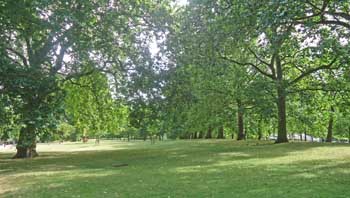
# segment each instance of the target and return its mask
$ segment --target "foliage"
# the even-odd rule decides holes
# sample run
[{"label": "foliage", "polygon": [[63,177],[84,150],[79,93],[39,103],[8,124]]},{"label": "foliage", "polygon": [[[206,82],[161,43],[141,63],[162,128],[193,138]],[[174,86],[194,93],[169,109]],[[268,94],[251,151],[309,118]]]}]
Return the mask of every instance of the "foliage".
[{"label": "foliage", "polygon": [[238,0],[226,1],[190,0],[184,7],[172,1],[138,0],[55,1],[51,0],[15,1],[8,0],[0,2],[0,120],[0,129],[2,137],[18,139],[16,158],[36,156],[36,140],[49,141],[60,139],[77,139],[88,136],[97,138],[122,136],[144,138],[167,135],[172,138],[222,138],[231,137],[240,140],[251,138],[264,139],[277,133],[276,143],[288,142],[288,137],[302,133],[326,139],[330,142],[334,138],[345,138],[349,127],[348,116],[350,80],[349,3],[345,1],[311,0],[303,2],[288,0],[283,1],[257,0],[246,1]]},{"label": "foliage", "polygon": [[[158,4],[153,1],[124,0],[116,2],[103,0],[93,1],[68,1],[64,0],[56,1],[27,1],[23,0],[17,1],[8,0],[0,3],[0,55],[0,80],[1,94],[7,94],[12,99],[18,100],[19,104],[13,105],[15,113],[20,119],[19,123],[21,127],[17,149],[17,158],[36,156],[36,136],[49,130],[54,130],[64,110],[62,105],[64,95],[62,91],[62,85],[67,81],[76,79],[93,73],[97,70],[109,73],[115,77],[125,75],[128,69],[137,65],[149,56],[148,49],[148,44],[156,24],[163,20],[155,20],[161,18],[166,8],[166,2]],[[101,124],[97,123],[93,126],[99,130]]]},{"label": "foliage", "polygon": [[107,76],[101,73],[96,72],[88,76],[79,79],[75,81],[68,82],[65,86],[67,93],[65,101],[65,106],[67,118],[76,128],[80,133],[81,136],[93,136],[98,138],[107,134],[114,134],[118,133],[126,128],[128,111],[127,107],[123,105],[122,101],[114,100],[111,94]]}]

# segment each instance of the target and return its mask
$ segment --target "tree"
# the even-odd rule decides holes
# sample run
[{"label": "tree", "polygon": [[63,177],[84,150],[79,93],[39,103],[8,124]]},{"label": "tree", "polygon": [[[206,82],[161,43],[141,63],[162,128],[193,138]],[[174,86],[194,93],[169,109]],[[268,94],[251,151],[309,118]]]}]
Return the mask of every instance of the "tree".
[{"label": "tree", "polygon": [[[222,1],[213,2],[207,1],[198,2],[192,0],[185,11],[189,16],[187,22],[183,24],[187,29],[192,28],[192,35],[186,36],[191,39],[202,34],[206,31],[212,32],[215,45],[214,53],[230,63],[250,68],[264,77],[268,83],[274,85],[269,92],[276,92],[276,104],[278,112],[278,136],[276,143],[287,142],[287,118],[286,105],[288,90],[292,88],[305,79],[322,70],[337,70],[347,64],[343,60],[347,58],[344,45],[341,44],[339,38],[335,38],[331,35],[332,31],[328,31],[327,27],[317,26],[313,24],[304,23],[303,27],[299,27],[300,23],[298,17],[305,17],[305,13],[300,10],[308,10],[311,5],[292,1],[274,2],[266,1],[251,1],[247,2],[237,1],[232,2]],[[317,43],[308,44],[303,41],[317,37],[321,40]]]},{"label": "tree", "polygon": [[124,102],[113,98],[107,76],[99,71],[96,71],[90,75],[82,77],[76,80],[69,81],[65,85],[66,94],[65,101],[65,109],[67,118],[80,132],[83,137],[88,136],[93,136],[98,139],[102,136],[108,134],[116,134],[126,128],[127,118],[127,107],[122,103]]},{"label": "tree", "polygon": [[[20,132],[15,158],[36,157],[36,134],[54,123],[56,119],[56,114],[61,112],[60,108],[63,96],[60,85],[64,81],[90,74],[97,68],[102,71],[107,71],[113,74],[120,72],[128,65],[133,65],[137,59],[144,55],[145,39],[147,44],[148,35],[156,22],[152,16],[158,17],[165,10],[161,8],[166,2],[161,4],[151,1],[124,0],[120,1],[108,1],[104,0],[92,1],[55,1],[51,0],[47,1],[12,1],[8,0],[0,3],[0,10],[1,41],[0,45],[1,67],[0,74],[2,93],[6,92],[13,98],[19,98],[22,103],[16,110],[16,114],[20,115],[23,127]],[[94,68],[92,71],[83,68]]]}]

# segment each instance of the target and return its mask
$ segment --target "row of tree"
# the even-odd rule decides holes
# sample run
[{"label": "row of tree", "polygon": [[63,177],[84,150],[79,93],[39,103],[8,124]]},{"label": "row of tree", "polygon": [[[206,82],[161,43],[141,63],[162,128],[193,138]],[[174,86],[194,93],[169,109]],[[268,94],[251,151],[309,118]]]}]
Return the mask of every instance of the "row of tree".
[{"label": "row of tree", "polygon": [[349,104],[349,28],[350,20],[349,3],[342,1],[308,1],[302,2],[289,0],[283,1],[242,1],[238,0],[228,1],[197,1],[193,0],[185,7],[176,11],[174,15],[175,21],[169,29],[168,38],[165,42],[167,55],[170,65],[169,76],[164,93],[167,99],[167,123],[172,129],[181,133],[207,133],[208,138],[214,129],[218,129],[218,137],[222,137],[222,128],[228,128],[228,131],[237,131],[237,140],[244,139],[247,135],[259,138],[277,132],[277,143],[288,142],[288,134],[306,132],[315,136],[324,137],[330,142],[333,136],[333,127],[340,136],[350,137],[348,108]]},{"label": "row of tree", "polygon": [[350,78],[349,57],[350,3],[345,1],[315,0],[300,1],[242,0],[189,0],[186,6],[179,6],[172,1],[138,0],[97,0],[93,1],[69,0],[24,0],[14,1],[9,0],[0,2],[0,132],[3,139],[10,137],[18,139],[16,158],[32,157],[36,155],[36,140],[47,141],[62,139],[75,139],[88,136],[97,138],[122,136],[146,138],[151,136],[167,134],[172,138],[224,138],[228,136],[241,140],[248,138],[262,139],[277,133],[277,143],[288,142],[288,135],[304,133],[332,141],[333,135],[350,138],[349,104]]}]

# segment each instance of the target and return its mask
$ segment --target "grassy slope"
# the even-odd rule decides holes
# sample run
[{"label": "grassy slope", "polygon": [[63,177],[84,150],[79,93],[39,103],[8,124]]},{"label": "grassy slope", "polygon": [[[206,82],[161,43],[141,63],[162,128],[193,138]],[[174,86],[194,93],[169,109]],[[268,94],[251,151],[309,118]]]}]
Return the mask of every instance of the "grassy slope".
[{"label": "grassy slope", "polygon": [[[148,142],[125,143],[121,142],[102,142],[97,147],[92,143],[85,144],[79,143],[40,145],[38,149],[41,155],[39,158],[26,160],[12,160],[8,159],[13,153],[0,153],[0,197],[91,197],[201,197],[299,197],[350,197],[350,146],[343,144],[338,145],[330,144],[293,143],[276,145],[268,142],[238,142],[226,140],[222,141],[180,141],[158,142],[153,146]],[[129,166],[116,168],[111,165],[128,162]]]}]

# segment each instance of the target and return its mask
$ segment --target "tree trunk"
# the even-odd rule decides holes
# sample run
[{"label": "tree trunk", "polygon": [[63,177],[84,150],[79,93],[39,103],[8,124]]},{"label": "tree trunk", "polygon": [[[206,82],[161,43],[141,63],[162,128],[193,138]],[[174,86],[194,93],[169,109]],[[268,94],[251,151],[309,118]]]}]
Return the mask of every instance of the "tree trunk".
[{"label": "tree trunk", "polygon": [[211,139],[212,137],[212,129],[213,128],[209,127],[205,138],[207,139]]},{"label": "tree trunk", "polygon": [[198,139],[202,139],[204,135],[202,130],[201,132],[200,130],[198,137]]},{"label": "tree trunk", "polygon": [[154,135],[152,135],[150,136],[151,142],[151,144],[155,144],[155,139]]},{"label": "tree trunk", "polygon": [[27,124],[26,126],[21,128],[18,142],[16,147],[17,151],[14,157],[12,158],[30,158],[38,156],[38,154],[36,151],[36,141],[35,126],[31,124]]},{"label": "tree trunk", "polygon": [[350,127],[348,127],[348,142],[350,145]]},{"label": "tree trunk", "polygon": [[218,139],[224,139],[224,127],[222,126],[220,126],[218,130],[217,140]]},{"label": "tree trunk", "polygon": [[197,139],[198,138],[197,133],[198,132],[194,132],[193,135],[193,139]]},{"label": "tree trunk", "polygon": [[277,95],[278,119],[278,132],[277,139],[275,143],[283,143],[288,142],[287,134],[286,119],[286,96],[285,87],[283,81],[283,72],[281,62],[279,57],[277,54],[276,58],[276,62],[277,80]]},{"label": "tree trunk", "polygon": [[333,117],[334,111],[335,111],[333,106],[331,106],[330,111],[330,115],[328,125],[328,129],[326,142],[332,142],[333,135],[333,131],[334,115]]},{"label": "tree trunk", "polygon": [[[98,137],[100,136],[96,137],[95,142],[95,144],[99,144],[100,142],[100,137]],[[128,142],[129,140],[129,135],[128,137]]]},{"label": "tree trunk", "polygon": [[281,143],[288,142],[286,126],[286,98],[284,94],[284,90],[281,90],[281,88],[279,88],[278,93],[278,115],[278,131],[276,143]]},{"label": "tree trunk", "polygon": [[258,140],[261,140],[263,135],[262,132],[262,116],[259,120],[258,127]]},{"label": "tree trunk", "polygon": [[307,133],[305,128],[304,133],[304,140],[306,143],[307,139]]},{"label": "tree trunk", "polygon": [[244,128],[244,119],[243,115],[244,116],[242,104],[241,100],[238,99],[237,102],[237,121],[238,131],[237,140],[243,140],[245,139]]}]

